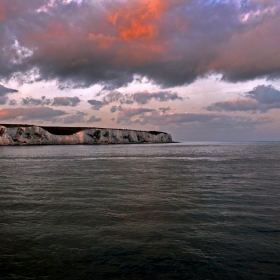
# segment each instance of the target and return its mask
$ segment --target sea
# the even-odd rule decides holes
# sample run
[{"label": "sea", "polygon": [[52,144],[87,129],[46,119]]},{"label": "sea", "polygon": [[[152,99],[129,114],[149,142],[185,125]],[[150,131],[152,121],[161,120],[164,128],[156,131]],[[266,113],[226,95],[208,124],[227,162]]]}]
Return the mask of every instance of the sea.
[{"label": "sea", "polygon": [[0,279],[276,279],[280,279],[280,142],[209,143],[189,142],[188,143],[125,145],[23,146],[0,146]]}]

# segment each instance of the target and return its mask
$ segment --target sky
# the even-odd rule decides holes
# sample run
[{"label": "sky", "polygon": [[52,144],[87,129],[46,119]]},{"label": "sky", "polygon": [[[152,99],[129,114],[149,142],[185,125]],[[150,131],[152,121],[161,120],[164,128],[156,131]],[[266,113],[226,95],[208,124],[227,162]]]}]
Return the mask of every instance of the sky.
[{"label": "sky", "polygon": [[280,141],[280,1],[272,0],[67,0],[0,0],[0,123],[119,128],[146,130],[158,130],[171,133],[174,141]]}]

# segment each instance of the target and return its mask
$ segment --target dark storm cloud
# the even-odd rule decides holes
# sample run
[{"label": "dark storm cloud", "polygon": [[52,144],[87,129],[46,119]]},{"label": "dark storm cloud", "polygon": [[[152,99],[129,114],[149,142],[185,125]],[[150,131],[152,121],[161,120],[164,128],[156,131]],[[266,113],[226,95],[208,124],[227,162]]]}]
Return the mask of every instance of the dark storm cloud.
[{"label": "dark storm cloud", "polygon": [[24,108],[18,107],[20,108],[6,109],[0,109],[0,120],[19,120],[17,119],[24,120],[50,120],[57,117],[62,116],[68,114],[64,111],[58,110],[51,109],[53,108],[43,107],[38,107]]},{"label": "dark storm cloud", "polygon": [[54,99],[52,103],[52,106],[70,106],[74,107],[78,105],[81,101],[79,98],[80,97],[74,96],[76,97],[54,97]]},{"label": "dark storm cloud", "polygon": [[211,105],[206,108],[207,110],[212,111],[237,111],[266,112],[272,109],[280,109],[280,91],[271,86],[259,85],[252,90],[247,93],[245,98],[234,99],[224,102],[218,102]]},{"label": "dark storm cloud", "polygon": [[46,81],[55,80],[63,87],[86,87],[98,83],[103,85],[107,91],[129,84],[136,77],[145,78],[163,87],[168,87],[188,84],[198,78],[213,73],[220,73],[223,79],[234,82],[264,77],[273,79],[280,77],[280,1],[264,1],[258,0],[238,1],[232,0],[224,1],[154,0],[105,1],[101,2],[85,0],[78,1],[46,0],[2,0],[0,4],[0,48],[0,79],[9,80],[12,76],[23,81],[42,80]]}]

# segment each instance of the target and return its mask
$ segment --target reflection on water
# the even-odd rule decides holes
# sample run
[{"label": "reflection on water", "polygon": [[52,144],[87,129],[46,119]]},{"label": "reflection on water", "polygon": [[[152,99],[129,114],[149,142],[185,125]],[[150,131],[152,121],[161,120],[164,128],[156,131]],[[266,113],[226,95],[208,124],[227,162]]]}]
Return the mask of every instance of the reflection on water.
[{"label": "reflection on water", "polygon": [[238,144],[208,143],[192,144],[144,145],[0,147],[0,272],[4,279],[273,279],[280,279],[280,205],[280,143],[248,143]]}]

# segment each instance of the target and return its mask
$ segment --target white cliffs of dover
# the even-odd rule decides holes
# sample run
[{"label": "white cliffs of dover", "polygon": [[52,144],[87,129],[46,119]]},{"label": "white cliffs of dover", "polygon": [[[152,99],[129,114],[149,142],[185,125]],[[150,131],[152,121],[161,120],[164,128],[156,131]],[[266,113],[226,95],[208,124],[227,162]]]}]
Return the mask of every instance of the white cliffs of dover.
[{"label": "white cliffs of dover", "polygon": [[55,127],[24,125],[0,125],[0,145],[64,145],[87,144],[109,144],[152,143],[169,143],[173,141],[171,135],[164,132],[150,131],[142,131],[123,129],[92,128]]}]

